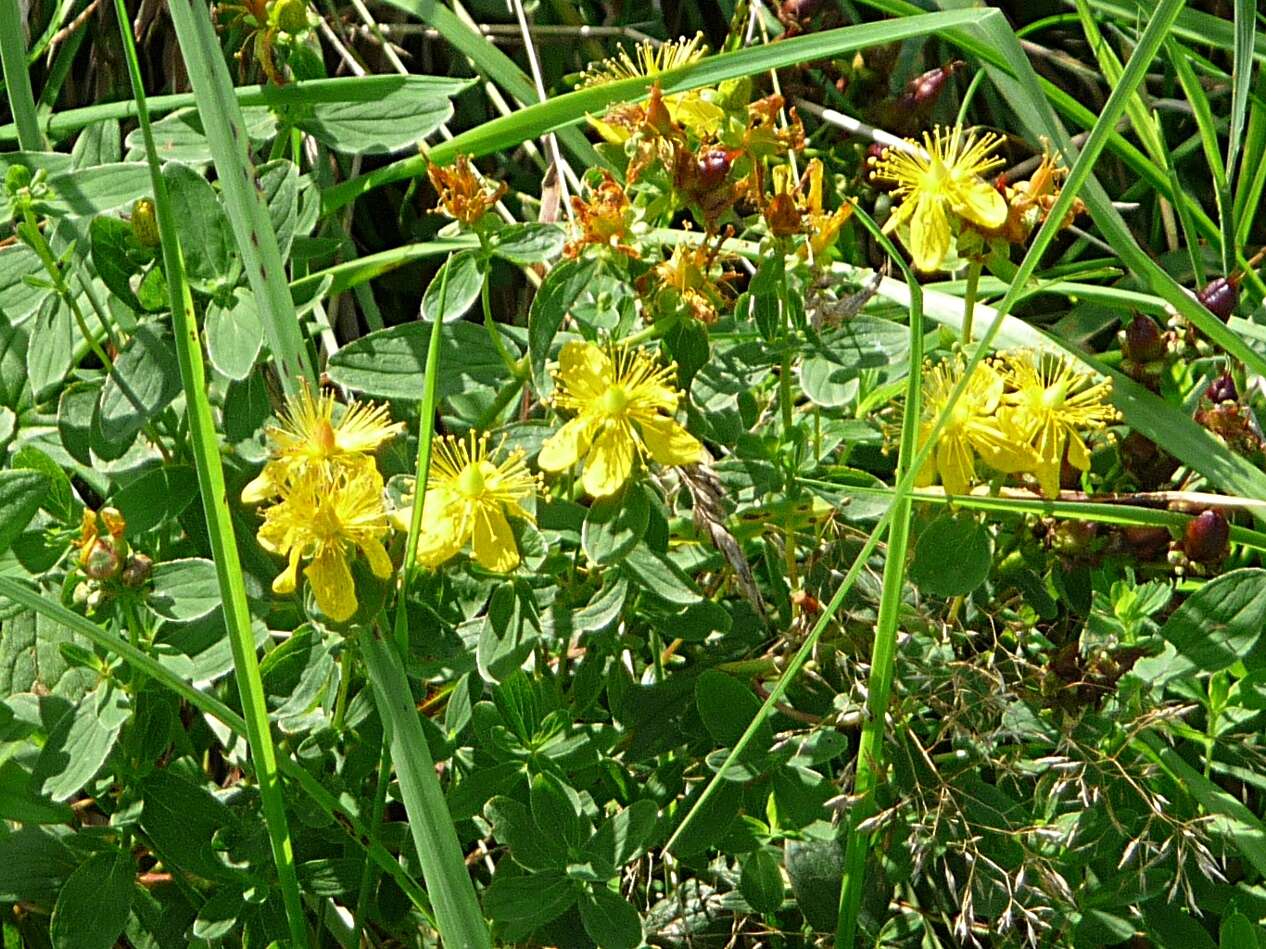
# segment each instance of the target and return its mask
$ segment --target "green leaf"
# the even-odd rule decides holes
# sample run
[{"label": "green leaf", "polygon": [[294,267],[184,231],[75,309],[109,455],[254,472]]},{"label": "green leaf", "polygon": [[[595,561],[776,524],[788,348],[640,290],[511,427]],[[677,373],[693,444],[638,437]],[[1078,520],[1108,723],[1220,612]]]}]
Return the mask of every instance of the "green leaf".
[{"label": "green leaf", "polygon": [[201,906],[192,927],[192,935],[198,939],[211,940],[226,936],[239,926],[239,920],[242,914],[247,908],[242,891],[235,887],[223,886],[215,891]]},{"label": "green leaf", "polygon": [[165,862],[210,880],[232,882],[239,879],[241,873],[226,866],[217,856],[217,851],[208,845],[220,831],[235,825],[235,819],[231,811],[205,788],[195,784],[168,769],[154,771],[140,782],[139,790],[143,801],[140,824]]},{"label": "green leaf", "polygon": [[[436,273],[424,294],[421,309],[421,318],[427,322],[433,321],[439,313],[443,322],[450,323],[462,317],[479,298],[486,278],[481,253],[474,249],[460,251],[451,255]],[[444,291],[444,306],[441,314],[440,306],[441,290],[447,272],[447,286]]]},{"label": "green leaf", "polygon": [[[33,250],[24,243],[18,242],[0,250],[0,298],[3,302],[3,312],[14,325],[23,323],[36,311],[44,299],[52,293],[49,288],[27,282],[30,278],[47,280],[47,274],[39,258]],[[0,207],[4,204],[5,198],[0,196]]]},{"label": "green leaf", "polygon": [[605,887],[597,886],[590,892],[582,894],[579,903],[580,915],[586,932],[601,949],[634,949],[642,943],[643,936],[641,919],[635,907],[618,894]]},{"label": "green leaf", "polygon": [[[345,346],[330,359],[328,369],[331,381],[372,397],[407,400],[416,403],[422,398],[426,352],[430,328],[426,324],[414,322],[371,333]],[[469,391],[476,386],[494,385],[503,380],[507,371],[483,326],[463,321],[443,325],[436,390],[441,398]]]},{"label": "green leaf", "polygon": [[160,617],[179,622],[187,622],[207,615],[222,603],[215,565],[212,561],[200,558],[187,558],[162,562],[154,566],[152,574],[153,589],[147,600],[148,607]]},{"label": "green leaf", "polygon": [[51,198],[38,204],[50,215],[88,216],[99,214],[130,204],[137,196],[150,192],[149,168],[143,163],[124,162],[94,166],[50,175],[47,182]]},{"label": "green leaf", "polygon": [[836,927],[844,862],[839,840],[808,838],[803,840],[788,840],[785,845],[785,865],[794,896],[806,920],[818,931],[834,931]]},{"label": "green leaf", "polygon": [[257,170],[259,181],[267,202],[270,220],[277,237],[279,252],[284,260],[289,257],[295,235],[299,211],[299,197],[298,170],[292,161],[279,159],[260,166]]},{"label": "green leaf", "polygon": [[77,867],[78,859],[64,841],[67,834],[63,828],[23,827],[0,838],[0,901],[8,903],[27,901],[37,904],[48,905],[53,903],[60,888]]},{"label": "green leaf", "polygon": [[[27,378],[26,372],[29,331],[27,327],[15,325],[2,309],[0,312],[0,405],[12,409],[18,408],[26,390]],[[5,291],[0,288],[0,295]]]},{"label": "green leaf", "polygon": [[357,90],[349,90],[348,102],[319,102],[311,107],[311,114],[299,118],[295,124],[335,151],[345,154],[380,154],[394,152],[423,140],[453,116],[451,98],[470,86],[472,81],[430,76],[395,76],[396,83],[386,87],[380,84],[372,89],[366,89],[363,97],[351,98]]},{"label": "green leaf", "polygon": [[530,791],[530,800],[532,817],[541,832],[552,834],[568,846],[573,847],[579,846],[584,838],[582,834],[582,819],[574,797],[575,792],[549,773],[540,773],[533,779]]},{"label": "green leaf", "polygon": [[53,949],[111,949],[122,932],[130,914],[136,867],[128,853],[103,852],[93,855],[74,871],[61,889],[51,917],[49,933]]},{"label": "green leaf", "polygon": [[893,379],[895,370],[903,370],[908,359],[909,347],[908,328],[892,321],[858,315],[809,351],[800,369],[800,383],[805,393],[814,403],[827,408],[835,408],[851,402],[857,395],[856,379],[864,369],[888,370],[888,378]]},{"label": "green leaf", "polygon": [[582,529],[582,548],[592,564],[603,566],[620,562],[646,535],[650,514],[650,504],[642,487],[635,483],[627,483],[622,490],[611,496],[595,499],[586,514]]},{"label": "green leaf", "polygon": [[133,310],[140,312],[143,308],[131,285],[131,277],[140,272],[141,266],[134,258],[140,251],[130,224],[116,217],[102,215],[93,218],[89,227],[92,261],[98,275],[112,293]]},{"label": "green leaf", "polygon": [[121,445],[128,444],[149,420],[169,404],[182,390],[173,337],[169,328],[148,322],[140,327],[124,347],[101,391],[98,415],[101,434],[108,442]]},{"label": "green leaf", "polygon": [[185,165],[171,161],[163,170],[184,260],[186,276],[190,286],[203,292],[213,294],[228,283],[240,269],[237,250],[228,220],[215,189],[199,172]]},{"label": "green leaf", "polygon": [[263,326],[250,289],[238,286],[232,292],[231,303],[224,307],[214,300],[208,304],[204,326],[208,355],[213,366],[222,374],[233,380],[242,381],[249,375],[262,348],[264,333]]},{"label": "green leaf", "polygon": [[134,537],[177,517],[185,510],[197,495],[197,479],[193,469],[184,465],[167,465],[153,468],[128,483],[111,496],[111,502],[124,516],[129,537]]},{"label": "green leaf", "polygon": [[26,367],[33,398],[38,403],[51,397],[57,390],[74,362],[77,334],[72,313],[58,297],[49,296],[29,326],[26,353]]},{"label": "green leaf", "polygon": [[[700,675],[695,685],[695,700],[705,726],[715,741],[722,747],[732,746],[741,736],[760,710],[761,702],[749,687],[726,673],[710,668]],[[745,760],[761,756],[772,746],[774,737],[772,728],[767,719],[762,721],[756,734],[746,747]]]},{"label": "green leaf", "polygon": [[74,819],[74,811],[67,805],[56,803],[36,792],[32,772],[23,767],[13,758],[0,765],[0,819],[32,824],[66,824]]},{"label": "green leaf", "polygon": [[993,544],[990,530],[972,515],[943,513],[927,526],[917,540],[910,568],[910,579],[925,593],[941,597],[964,596],[971,593],[987,579],[992,564]]},{"label": "green leaf", "polygon": [[[163,162],[177,162],[192,166],[205,165],[211,161],[211,149],[197,107],[177,109],[152,125],[156,141],[156,152]],[[271,109],[257,106],[244,108],[242,112],[248,140],[253,144],[265,142],[275,136],[277,129],[276,119]],[[129,159],[146,155],[142,131],[138,128],[130,132],[125,141]],[[174,98],[188,103],[194,97],[187,95]],[[252,87],[244,87],[241,92],[249,94]]]},{"label": "green leaf", "polygon": [[743,862],[740,879],[740,891],[747,902],[757,913],[768,914],[777,912],[782,904],[784,896],[784,885],[781,873],[779,860],[768,849],[760,848],[749,854]]},{"label": "green leaf", "polygon": [[[37,471],[45,475],[48,480],[48,492],[41,507],[64,524],[77,526],[79,519],[79,507],[69,478],[61,466],[48,455],[33,445],[26,445],[15,453],[10,462],[12,469]],[[4,506],[0,501],[0,511]],[[0,514],[1,522],[4,514]],[[1,552],[4,544],[0,544]]]},{"label": "green leaf", "polygon": [[485,818],[492,823],[494,835],[499,842],[510,848],[510,858],[529,871],[560,870],[566,866],[567,854],[555,829],[538,827],[527,807],[515,800],[502,796],[497,796],[488,801],[484,808]]},{"label": "green leaf", "polygon": [[1223,917],[1221,923],[1219,931],[1219,949],[1256,949],[1258,943],[1257,932],[1253,924],[1248,917],[1237,911],[1232,911]]},{"label": "green leaf", "polygon": [[12,470],[0,470],[0,553],[6,552],[37,512],[50,491],[51,485],[49,477],[41,471],[25,469]]},{"label": "green leaf", "polygon": [[609,877],[640,855],[649,844],[657,823],[658,809],[654,802],[649,800],[639,800],[604,821],[584,846],[584,853],[596,871],[601,867],[604,872],[599,875]]},{"label": "green leaf", "polygon": [[81,646],[87,642],[59,623],[29,610],[3,620],[3,634],[0,638],[0,694],[7,695],[22,692],[49,693],[65,701],[60,704],[65,707],[80,700],[96,682],[97,674],[93,671],[69,666],[59,647],[69,642]]},{"label": "green leaf", "polygon": [[529,311],[528,345],[534,383],[539,394],[546,396],[553,390],[552,379],[546,369],[553,341],[569,310],[592,283],[601,263],[593,257],[562,261],[549,271],[533,298]]},{"label": "green leaf", "polygon": [[1215,943],[1202,924],[1185,910],[1179,902],[1169,903],[1159,900],[1149,900],[1142,908],[1149,933],[1156,942],[1158,949],[1216,949]]},{"label": "green leaf", "polygon": [[1252,668],[1266,667],[1266,652],[1258,645],[1266,620],[1266,569],[1245,568],[1231,571],[1209,581],[1184,601],[1162,626],[1161,633],[1192,666],[1203,671],[1212,672],[1223,669],[1242,659]]},{"label": "green leaf", "polygon": [[34,779],[41,793],[56,801],[64,801],[84,787],[95,775],[107,758],[127,717],[130,705],[125,694],[107,682],[82,697],[74,709],[63,715],[49,733],[34,767]]},{"label": "green leaf", "polygon": [[561,253],[564,242],[564,232],[558,225],[544,222],[526,222],[508,225],[493,233],[490,245],[494,255],[522,266],[550,262]]},{"label": "green leaf", "polygon": [[[483,892],[483,912],[498,923],[516,923],[529,928],[541,926],[565,912],[577,900],[576,884],[560,873],[543,872],[528,875],[519,870],[513,861],[503,861],[498,867],[492,882]],[[503,868],[514,868],[510,873]]]},{"label": "green leaf", "polygon": [[620,566],[639,582],[647,593],[664,602],[678,606],[689,606],[699,601],[701,597],[685,573],[663,553],[652,550],[644,544],[634,546]]}]

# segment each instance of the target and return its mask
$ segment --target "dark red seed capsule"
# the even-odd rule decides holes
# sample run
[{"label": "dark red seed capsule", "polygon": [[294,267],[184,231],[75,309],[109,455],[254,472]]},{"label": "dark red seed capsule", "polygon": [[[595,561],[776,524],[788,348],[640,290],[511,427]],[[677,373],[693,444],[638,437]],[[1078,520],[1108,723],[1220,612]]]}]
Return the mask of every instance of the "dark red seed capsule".
[{"label": "dark red seed capsule", "polygon": [[1167,528],[1160,527],[1136,525],[1124,527],[1122,531],[1125,540],[1140,561],[1151,562],[1163,559],[1167,551],[1171,537]]},{"label": "dark red seed capsule", "polygon": [[1197,300],[1223,321],[1227,321],[1233,312],[1239,299],[1238,281],[1233,278],[1219,277],[1209,283],[1197,293]]},{"label": "dark red seed capsule", "polygon": [[1166,348],[1164,337],[1157,323],[1146,315],[1137,314],[1125,328],[1122,349],[1122,357],[1137,363],[1145,363],[1157,360],[1164,356]]},{"label": "dark red seed capsule", "polygon": [[1210,401],[1216,404],[1229,401],[1238,401],[1239,395],[1233,379],[1228,373],[1224,373],[1213,380],[1206,390],[1205,395]]},{"label": "dark red seed capsule", "polygon": [[1219,562],[1226,556],[1229,540],[1229,525],[1225,517],[1217,510],[1207,510],[1188,522],[1184,531],[1183,550],[1189,560],[1199,563],[1210,564]]},{"label": "dark red seed capsule", "polygon": [[901,105],[908,108],[921,108],[929,106],[934,103],[941,93],[947,80],[965,63],[961,61],[953,61],[945,65],[928,71],[910,81],[906,86],[899,100]]},{"label": "dark red seed capsule", "polygon": [[732,166],[732,159],[730,153],[722,149],[712,149],[702,154],[696,161],[696,184],[700,190],[708,190],[719,186],[729,174]]},{"label": "dark red seed capsule", "polygon": [[780,8],[783,18],[798,21],[804,21],[813,17],[821,7],[821,0],[784,0]]}]

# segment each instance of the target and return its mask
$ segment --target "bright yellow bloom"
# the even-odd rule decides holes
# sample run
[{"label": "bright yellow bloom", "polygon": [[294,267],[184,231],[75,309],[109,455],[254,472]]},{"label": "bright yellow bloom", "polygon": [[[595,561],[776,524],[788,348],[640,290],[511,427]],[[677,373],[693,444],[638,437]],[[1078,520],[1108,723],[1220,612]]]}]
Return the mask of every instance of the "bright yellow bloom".
[{"label": "bright yellow bloom", "polygon": [[1018,435],[1033,446],[1036,462],[1030,469],[1035,475],[1045,496],[1058,496],[1061,465],[1066,453],[1070,464],[1083,472],[1090,468],[1090,454],[1082,433],[1100,429],[1118,419],[1118,412],[1110,405],[1111,383],[1109,379],[1094,381],[1090,374],[1077,371],[1069,361],[1059,356],[1030,351],[1007,355],[1004,364],[1005,380],[1010,390],[1003,397],[1004,406],[1010,408],[1009,419]]},{"label": "bright yellow bloom", "polygon": [[[997,370],[982,362],[973,370],[969,383],[955,404],[928,460],[919,471],[916,484],[923,486],[931,484],[939,476],[947,494],[966,494],[976,477],[976,459],[978,455],[989,467],[1002,472],[1025,470],[1036,461],[1024,442],[1018,442],[999,417],[1004,391],[1004,380]],[[944,410],[954,389],[962,378],[966,367],[961,355],[926,369],[922,385],[922,413],[919,440],[920,447],[926,443],[936,420]]]},{"label": "bright yellow bloom", "polygon": [[[476,561],[487,570],[504,573],[514,569],[521,559],[506,514],[535,523],[534,517],[522,504],[535,495],[540,481],[527,470],[522,449],[514,451],[500,462],[492,461],[487,435],[478,436],[472,431],[465,440],[450,435],[436,441],[426,490],[416,558],[419,564],[435,569],[471,543]],[[413,507],[393,511],[393,521],[401,531],[408,531]]]},{"label": "bright yellow bloom", "polygon": [[616,347],[605,350],[591,342],[570,341],[561,350],[554,405],[568,412],[577,413],[544,443],[537,462],[544,471],[560,472],[585,459],[582,487],[594,498],[617,493],[631,475],[635,458],[647,454],[659,464],[669,466],[696,463],[702,459],[703,447],[674,417],[682,394],[670,383],[673,367],[659,365],[644,352]]},{"label": "bright yellow bloom", "polygon": [[300,563],[307,562],[304,572],[320,610],[336,622],[346,621],[356,613],[358,602],[349,562],[360,551],[376,578],[386,580],[394,569],[381,540],[390,528],[384,504],[382,478],[372,460],[363,456],[327,471],[311,466],[281,486],[279,501],[266,509],[257,537],[263,548],[287,558],[287,566],[272,582],[273,592],[284,595],[295,591]]},{"label": "bright yellow bloom", "polygon": [[277,426],[268,428],[272,458],[260,474],[243,489],[242,501],[250,505],[280,495],[287,481],[301,476],[311,467],[327,471],[341,462],[352,462],[375,451],[404,428],[400,423],[391,423],[386,407],[353,402],[347,406],[338,421],[334,422],[335,400],[331,391],[322,392],[315,397],[305,380],[296,396],[290,398]]},{"label": "bright yellow bloom", "polygon": [[883,228],[888,233],[909,224],[909,236],[906,242],[917,269],[934,272],[940,267],[950,248],[952,238],[951,213],[989,230],[1000,228],[1007,221],[1008,209],[1003,196],[981,176],[1002,164],[1002,158],[989,155],[1002,141],[1000,136],[988,132],[978,139],[957,125],[950,129],[937,128],[934,134],[924,133],[922,148],[916,142],[914,153],[890,148],[876,165],[874,177],[897,184],[894,194],[901,202]]}]

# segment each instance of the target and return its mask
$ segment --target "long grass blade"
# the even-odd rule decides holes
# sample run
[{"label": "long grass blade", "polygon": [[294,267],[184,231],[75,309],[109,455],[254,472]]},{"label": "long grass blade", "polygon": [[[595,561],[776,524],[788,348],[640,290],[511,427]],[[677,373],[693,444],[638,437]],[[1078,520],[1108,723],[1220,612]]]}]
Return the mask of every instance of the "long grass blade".
[{"label": "long grass blade", "polygon": [[293,943],[297,947],[308,945],[308,936],[282,792],[241,567],[227,495],[214,420],[207,394],[207,381],[191,293],[185,277],[182,251],[145,104],[143,82],[123,0],[115,0],[150,171],[182,383],[185,395],[191,444],[234,664],[235,675],[268,834]]},{"label": "long grass blade", "polygon": [[391,641],[380,636],[377,629],[361,632],[360,641],[376,703],[390,742],[390,749],[417,854],[443,942],[446,946],[480,949],[491,946],[489,931],[483,918],[462,854],[451,817],[442,793],[403,664]]},{"label": "long grass blade", "polygon": [[1235,0],[1234,23],[1234,47],[1232,73],[1232,98],[1228,130],[1228,146],[1224,176],[1228,183],[1235,180],[1236,164],[1241,148],[1241,141],[1244,130],[1253,71],[1253,47],[1256,29],[1256,14],[1254,8],[1254,0]]},{"label": "long grass blade", "polygon": [[0,0],[0,55],[8,100],[15,121],[20,147],[25,151],[42,151],[44,147],[44,136],[40,128],[26,58],[23,37],[23,19],[19,0]]},{"label": "long grass blade", "polygon": [[243,119],[230,76],[203,0],[171,0],[168,6],[206,132],[229,219],[285,393],[297,393],[301,377],[315,386],[316,379],[288,288],[283,261],[250,155]]}]

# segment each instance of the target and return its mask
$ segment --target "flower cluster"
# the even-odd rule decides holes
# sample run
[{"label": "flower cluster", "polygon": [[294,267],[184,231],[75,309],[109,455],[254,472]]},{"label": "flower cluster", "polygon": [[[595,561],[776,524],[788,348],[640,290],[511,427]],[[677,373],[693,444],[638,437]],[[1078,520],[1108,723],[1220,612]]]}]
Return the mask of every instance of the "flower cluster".
[{"label": "flower cluster", "polygon": [[385,407],[351,403],[336,420],[337,403],[330,392],[314,395],[305,383],[289,402],[278,426],[270,427],[271,457],[261,472],[241,493],[244,503],[270,502],[257,536],[264,549],[286,558],[287,564],[271,585],[278,595],[295,592],[300,564],[320,611],[336,622],[345,622],[357,612],[358,604],[351,566],[358,553],[363,555],[374,576],[386,581],[394,570],[382,542],[390,527],[383,498],[383,482],[372,453],[401,431],[402,425],[390,422]]},{"label": "flower cluster", "polygon": [[[1067,359],[1047,353],[1026,350],[1004,354],[993,363],[980,363],[972,370],[962,394],[954,403],[928,460],[918,474],[918,484],[925,486],[939,478],[948,494],[965,494],[977,478],[977,461],[999,473],[1027,473],[1033,475],[1045,497],[1058,496],[1063,462],[1082,472],[1090,469],[1090,453],[1085,437],[1117,420],[1118,414],[1110,404],[1111,383],[1075,369]],[[927,443],[936,419],[944,412],[966,372],[966,360],[960,355],[927,368],[923,384],[920,446]]]}]

